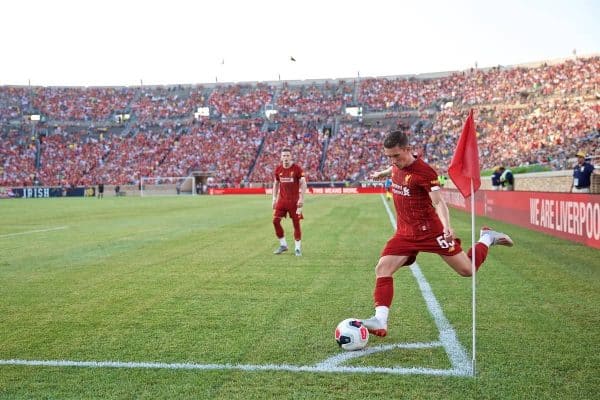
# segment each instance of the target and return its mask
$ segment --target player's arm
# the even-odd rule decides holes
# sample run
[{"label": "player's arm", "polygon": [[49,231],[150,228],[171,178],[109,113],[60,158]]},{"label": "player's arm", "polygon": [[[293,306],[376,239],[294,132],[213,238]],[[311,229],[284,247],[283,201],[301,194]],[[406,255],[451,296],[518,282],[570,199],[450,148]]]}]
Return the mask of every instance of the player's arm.
[{"label": "player's arm", "polygon": [[299,197],[297,205],[297,208],[302,208],[303,206],[304,200],[304,196],[306,192],[307,188],[307,184],[306,179],[303,175],[299,182],[300,186]]},{"label": "player's arm", "polygon": [[450,224],[449,211],[447,205],[442,197],[440,190],[430,191],[429,194],[430,198],[435,209],[437,214],[441,221],[444,229],[444,236],[447,238],[454,239],[455,237],[454,231]]},{"label": "player's arm", "polygon": [[376,179],[382,177],[391,175],[392,171],[392,165],[384,170],[378,171],[371,173],[370,177],[373,179]]},{"label": "player's arm", "polygon": [[279,189],[279,181],[276,179],[275,178],[273,185],[272,196],[272,205],[273,209],[275,209],[277,200],[278,199]]}]

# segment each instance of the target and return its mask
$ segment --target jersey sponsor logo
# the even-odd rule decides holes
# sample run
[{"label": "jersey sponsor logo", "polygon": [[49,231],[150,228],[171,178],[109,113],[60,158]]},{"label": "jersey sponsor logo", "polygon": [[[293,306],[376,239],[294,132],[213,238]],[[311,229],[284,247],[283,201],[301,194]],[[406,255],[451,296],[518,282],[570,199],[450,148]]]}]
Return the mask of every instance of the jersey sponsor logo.
[{"label": "jersey sponsor logo", "polygon": [[395,194],[403,196],[410,196],[410,191],[409,187],[393,183],[392,186],[392,192]]},{"label": "jersey sponsor logo", "polygon": [[285,177],[281,176],[280,178],[280,182],[285,183],[292,183],[294,182],[294,178],[292,177]]}]

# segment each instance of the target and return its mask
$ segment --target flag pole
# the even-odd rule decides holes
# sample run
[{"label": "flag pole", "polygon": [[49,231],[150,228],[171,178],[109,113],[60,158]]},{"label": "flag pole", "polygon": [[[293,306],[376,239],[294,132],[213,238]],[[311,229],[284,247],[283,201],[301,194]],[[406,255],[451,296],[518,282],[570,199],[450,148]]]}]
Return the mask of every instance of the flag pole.
[{"label": "flag pole", "polygon": [[475,191],[479,189],[481,185],[481,178],[479,162],[479,155],[477,143],[477,134],[473,114],[473,109],[470,109],[469,113],[464,125],[456,147],[455,153],[448,169],[448,174],[457,187],[463,198],[471,197],[471,237],[472,241],[471,260],[472,294],[472,376],[476,376],[476,271],[475,262],[476,258],[475,225],[475,202],[474,197]]},{"label": "flag pole", "polygon": [[476,247],[475,238],[475,208],[473,179],[470,179],[471,199],[471,231],[472,255],[471,259],[472,287],[472,376],[476,377],[476,300],[476,279],[475,256]]}]

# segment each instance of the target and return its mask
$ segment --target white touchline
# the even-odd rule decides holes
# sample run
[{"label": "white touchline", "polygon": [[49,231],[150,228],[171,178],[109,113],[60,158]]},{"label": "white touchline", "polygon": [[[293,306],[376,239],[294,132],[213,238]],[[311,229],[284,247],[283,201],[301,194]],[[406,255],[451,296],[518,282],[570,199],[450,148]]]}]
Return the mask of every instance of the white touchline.
[{"label": "white touchline", "polygon": [[[313,365],[263,364],[208,364],[186,363],[140,362],[100,361],[45,360],[29,360],[11,359],[9,360],[0,360],[0,365],[23,366],[68,367],[101,368],[153,369],[192,370],[238,370],[255,372],[268,371],[304,372],[325,373],[381,373],[401,375],[413,374],[447,376],[466,376],[463,372],[455,369],[440,369],[416,367],[399,368],[391,367],[363,367],[328,365],[317,364]],[[364,351],[351,352],[360,357]],[[370,353],[376,352],[377,348],[372,347]],[[389,351],[389,348],[380,351]]]},{"label": "white touchline", "polygon": [[[440,334],[440,340],[450,359],[453,369],[463,371],[467,376],[472,372],[472,364],[466,354],[465,350],[458,340],[454,329],[445,316],[428,282],[422,273],[416,261],[410,268],[413,275],[416,279],[429,311],[432,316]],[[383,195],[380,195],[394,229],[396,224],[393,214]]]},{"label": "white touchline", "polygon": [[[207,364],[185,363],[141,362],[52,360],[26,360],[18,359],[0,360],[0,365],[26,366],[73,367],[102,368],[166,369],[203,370],[277,371],[329,373],[380,373],[402,375],[458,376],[465,377],[471,376],[471,362],[468,358],[464,349],[458,340],[455,331],[445,316],[426,279],[415,262],[410,268],[417,282],[431,314],[440,333],[440,340],[435,342],[421,343],[399,343],[384,345],[370,346],[363,350],[351,352],[342,352],[314,365],[263,364],[259,365],[247,364]],[[340,365],[353,359],[381,352],[397,349],[421,349],[443,347],[448,355],[453,368],[447,369],[442,369],[419,367],[361,367]],[[392,212],[382,194],[382,199],[393,227],[396,223]],[[58,227],[51,230],[62,229],[67,227]]]},{"label": "white touchline", "polygon": [[22,235],[36,233],[47,232],[51,231],[62,230],[68,228],[68,226],[62,226],[58,227],[44,229],[27,231],[0,235],[0,238],[7,237]]}]

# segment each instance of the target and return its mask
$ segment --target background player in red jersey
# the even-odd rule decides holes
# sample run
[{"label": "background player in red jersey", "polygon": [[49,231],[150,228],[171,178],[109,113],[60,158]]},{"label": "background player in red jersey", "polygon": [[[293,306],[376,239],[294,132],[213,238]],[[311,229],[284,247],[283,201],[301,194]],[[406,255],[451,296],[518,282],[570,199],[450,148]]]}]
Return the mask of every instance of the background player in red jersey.
[{"label": "background player in red jersey", "polygon": [[307,186],[306,180],[302,168],[296,164],[292,162],[291,151],[288,147],[281,150],[281,162],[283,163],[276,168],[273,189],[273,224],[275,229],[275,233],[281,245],[274,252],[277,256],[288,250],[288,248],[281,222],[281,218],[285,218],[288,214],[292,220],[294,229],[295,251],[295,256],[301,256],[301,231],[300,220],[303,218],[302,211],[304,196]]},{"label": "background player in red jersey", "polygon": [[[441,195],[437,172],[421,159],[414,155],[406,134],[402,131],[391,131],[384,139],[384,153],[393,164],[385,170],[372,174],[373,178],[392,175],[392,190],[396,212],[397,225],[395,235],[390,238],[382,251],[380,259],[376,266],[376,281],[374,293],[375,307],[375,315],[363,322],[370,332],[378,336],[386,336],[389,310],[392,301],[394,288],[392,275],[403,266],[412,264],[420,251],[436,253],[461,276],[471,276],[471,249],[466,253],[462,250],[460,239],[456,238],[450,222],[448,208]],[[491,245],[501,245],[512,246],[513,242],[508,235],[483,227],[480,233],[480,239],[476,244],[475,265],[477,270],[483,264]]]}]

